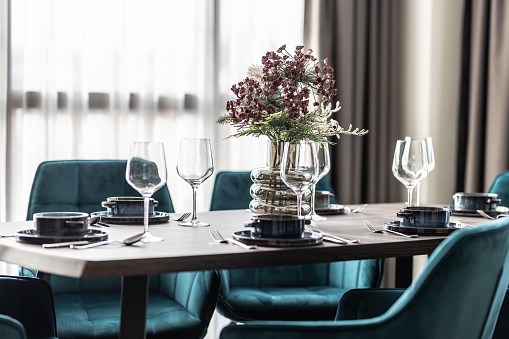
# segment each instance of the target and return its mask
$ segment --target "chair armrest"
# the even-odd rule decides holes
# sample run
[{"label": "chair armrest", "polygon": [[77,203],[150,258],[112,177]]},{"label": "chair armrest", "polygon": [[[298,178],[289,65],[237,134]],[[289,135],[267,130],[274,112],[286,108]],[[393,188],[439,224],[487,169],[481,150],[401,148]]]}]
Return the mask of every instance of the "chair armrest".
[{"label": "chair armrest", "polygon": [[2,336],[2,338],[17,339],[26,339],[26,333],[22,324],[17,320],[9,316],[0,314],[0,333]]},{"label": "chair armrest", "polygon": [[401,295],[406,289],[354,289],[345,293],[339,303],[339,304],[336,316],[336,320],[351,320],[372,318],[381,315],[387,311]]}]

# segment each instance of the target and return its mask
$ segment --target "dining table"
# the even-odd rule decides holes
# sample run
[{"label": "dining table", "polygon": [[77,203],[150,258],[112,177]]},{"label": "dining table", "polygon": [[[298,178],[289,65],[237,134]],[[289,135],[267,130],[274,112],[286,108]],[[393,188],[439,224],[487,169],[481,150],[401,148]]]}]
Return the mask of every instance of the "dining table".
[{"label": "dining table", "polygon": [[[312,225],[325,232],[345,238],[358,240],[357,243],[340,244],[326,241],[316,244],[301,246],[259,246],[255,249],[245,249],[231,244],[215,242],[209,231],[216,228],[225,238],[231,238],[233,234],[247,230],[245,224],[254,214],[248,210],[230,210],[199,213],[199,220],[210,223],[210,227],[181,227],[174,221],[150,225],[150,231],[154,236],[163,237],[165,241],[148,243],[141,242],[128,246],[118,243],[114,243],[84,250],[65,248],[44,248],[39,244],[22,242],[14,237],[0,237],[0,261],[19,265],[49,273],[78,278],[122,277],[120,338],[145,338],[148,285],[148,275],[172,272],[227,269],[289,265],[377,258],[407,258],[417,255],[430,254],[447,237],[446,233],[420,235],[412,239],[388,233],[372,233],[363,224],[363,220],[368,220],[377,228],[383,228],[384,223],[398,220],[396,214],[405,203],[371,203],[359,213],[349,213],[346,207],[341,214],[326,215],[326,220],[313,220]],[[112,224],[100,229],[107,232],[109,240],[120,240],[143,231],[143,225],[125,224]],[[0,222],[0,234],[7,235],[35,228],[33,221]],[[484,220],[474,216],[454,216],[456,224],[464,223],[468,226]],[[461,227],[453,232],[462,232]]]}]

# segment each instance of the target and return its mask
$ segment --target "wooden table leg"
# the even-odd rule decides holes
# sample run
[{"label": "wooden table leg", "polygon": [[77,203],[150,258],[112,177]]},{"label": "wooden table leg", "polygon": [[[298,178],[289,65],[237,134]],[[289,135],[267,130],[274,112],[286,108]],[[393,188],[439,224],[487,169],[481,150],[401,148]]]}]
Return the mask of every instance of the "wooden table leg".
[{"label": "wooden table leg", "polygon": [[148,276],[124,276],[122,281],[121,302],[120,339],[138,339],[146,337],[146,322],[148,295]]},{"label": "wooden table leg", "polygon": [[396,260],[396,269],[395,288],[405,288],[409,287],[412,282],[413,262],[413,257],[397,257]]}]

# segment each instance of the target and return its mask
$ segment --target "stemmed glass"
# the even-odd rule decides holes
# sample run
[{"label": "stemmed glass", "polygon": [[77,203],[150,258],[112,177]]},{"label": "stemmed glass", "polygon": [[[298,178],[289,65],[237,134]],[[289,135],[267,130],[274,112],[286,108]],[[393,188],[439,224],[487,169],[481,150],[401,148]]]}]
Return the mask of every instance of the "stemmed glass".
[{"label": "stemmed glass", "polygon": [[[428,161],[427,164],[427,169],[426,178],[429,173],[433,171],[435,167],[435,159],[433,147],[432,142],[432,138],[430,137],[426,137],[425,140],[427,156]],[[420,206],[420,186],[421,182],[419,182],[416,186],[416,206]]]},{"label": "stemmed glass", "polygon": [[[327,143],[321,147],[318,147],[317,151],[318,167],[318,178],[317,182],[326,175],[327,175],[330,170],[330,157]],[[318,215],[315,210],[315,199],[316,183],[312,185],[311,207],[311,211],[310,216],[311,220],[325,220],[328,218]]]},{"label": "stemmed glass", "polygon": [[134,142],[131,146],[129,159],[127,163],[125,176],[128,183],[144,197],[144,232],[142,242],[151,242],[162,241],[163,238],[154,236],[150,234],[148,229],[149,221],[149,208],[151,196],[165,184],[167,179],[167,172],[164,148],[163,144],[159,142]]},{"label": "stemmed glass", "polygon": [[303,193],[312,185],[318,181],[319,169],[318,169],[317,146],[315,142],[303,140],[298,143],[285,142],[283,145],[283,151],[281,159],[280,176],[283,182],[295,192],[297,196],[297,214],[299,218],[302,218],[302,212],[301,210]]},{"label": "stemmed glass", "polygon": [[192,186],[193,194],[193,212],[191,221],[178,223],[181,226],[193,227],[206,226],[210,226],[210,224],[201,222],[196,218],[196,192],[199,185],[213,174],[213,163],[211,147],[209,139],[182,139],[181,141],[177,166],[177,172],[179,176]]},{"label": "stemmed glass", "polygon": [[392,167],[392,172],[397,179],[406,186],[408,193],[407,206],[411,206],[412,198],[412,192],[416,184],[420,182],[427,175],[427,162],[428,162],[425,144],[423,140],[398,140],[396,144]]}]

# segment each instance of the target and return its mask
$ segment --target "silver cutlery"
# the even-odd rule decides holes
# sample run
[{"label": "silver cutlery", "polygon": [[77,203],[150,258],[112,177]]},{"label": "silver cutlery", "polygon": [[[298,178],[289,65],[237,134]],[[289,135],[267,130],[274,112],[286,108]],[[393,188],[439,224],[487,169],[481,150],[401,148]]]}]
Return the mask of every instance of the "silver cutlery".
[{"label": "silver cutlery", "polygon": [[476,226],[464,223],[459,220],[451,218],[450,221],[456,224],[456,227],[463,228],[476,228]]},{"label": "silver cutlery", "polygon": [[382,228],[384,229],[376,229],[368,220],[364,220],[363,223],[368,229],[370,232],[377,233],[381,233],[386,232],[401,236],[409,238],[414,238],[419,236],[416,234],[407,234],[401,233],[393,230]]},{"label": "silver cutlery", "polygon": [[116,242],[126,245],[131,245],[142,240],[143,237],[145,233],[140,233],[122,240],[111,240],[96,242],[84,245],[70,245],[70,248],[75,249],[84,249],[91,248],[99,246],[114,243],[118,243]]},{"label": "silver cutlery", "polygon": [[248,245],[242,242],[238,241],[234,239],[225,239],[220,233],[217,229],[211,229],[210,232],[214,240],[219,243],[225,243],[234,244],[245,249],[255,249],[258,247],[255,245]]},{"label": "silver cutlery", "polygon": [[91,226],[97,226],[110,227],[110,225],[100,220],[100,217],[96,216],[92,217],[91,216],[88,220],[88,225]]},{"label": "silver cutlery", "polygon": [[306,228],[312,232],[319,233],[323,235],[325,240],[329,240],[325,238],[331,238],[336,239],[343,242],[344,243],[359,243],[360,241],[356,239],[357,240],[352,240],[337,236],[323,231],[315,227],[310,225],[306,225]]},{"label": "silver cutlery", "polygon": [[170,218],[174,221],[183,221],[188,218],[191,214],[192,213],[185,213],[183,214],[179,217],[178,218],[174,216],[170,215]]},{"label": "silver cutlery", "polygon": [[69,247],[72,245],[86,245],[90,243],[89,241],[83,240],[81,241],[76,241],[64,242],[52,243],[48,243],[42,244],[42,247],[45,248],[54,248]]},{"label": "silver cutlery", "polygon": [[486,211],[481,210],[477,210],[477,213],[484,217],[485,218],[493,220],[493,219],[497,219],[501,217],[505,217],[509,216],[509,215],[505,214],[501,214],[496,216],[498,217],[493,217],[485,212]]},{"label": "silver cutlery", "polygon": [[362,205],[354,209],[350,209],[350,212],[348,213],[358,213],[364,210],[368,205],[369,204],[362,204]]}]

